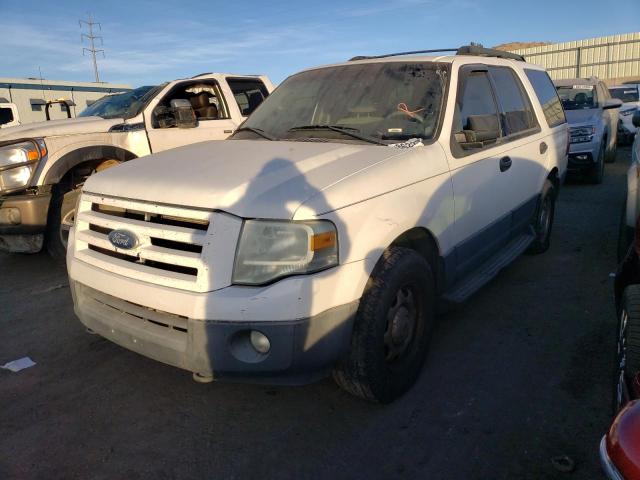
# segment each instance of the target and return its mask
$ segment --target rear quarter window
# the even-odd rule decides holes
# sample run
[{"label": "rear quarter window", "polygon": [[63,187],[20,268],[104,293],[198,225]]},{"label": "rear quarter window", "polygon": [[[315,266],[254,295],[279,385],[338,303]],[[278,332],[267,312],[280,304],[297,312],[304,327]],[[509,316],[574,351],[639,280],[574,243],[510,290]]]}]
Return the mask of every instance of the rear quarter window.
[{"label": "rear quarter window", "polygon": [[551,80],[546,72],[539,70],[525,69],[526,74],[542,107],[543,112],[549,127],[553,128],[566,122],[564,111],[556,90]]}]

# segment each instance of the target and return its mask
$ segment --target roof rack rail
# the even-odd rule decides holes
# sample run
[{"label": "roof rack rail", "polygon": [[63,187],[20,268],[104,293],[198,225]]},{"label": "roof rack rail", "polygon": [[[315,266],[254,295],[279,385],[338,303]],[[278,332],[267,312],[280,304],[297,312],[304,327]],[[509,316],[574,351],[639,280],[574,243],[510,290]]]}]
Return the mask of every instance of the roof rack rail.
[{"label": "roof rack rail", "polygon": [[499,50],[486,48],[475,45],[468,45],[457,48],[441,49],[422,50],[394,53],[372,56],[357,56],[353,57],[348,61],[366,60],[408,55],[432,53],[455,52],[456,55],[468,55],[492,57],[511,59],[521,61],[525,61],[523,56],[510,52]]},{"label": "roof rack rail", "polygon": [[195,75],[191,77],[193,79],[207,75],[210,75],[214,72],[206,72],[202,73]]},{"label": "roof rack rail", "polygon": [[516,60],[525,62],[525,58],[521,55],[506,51],[499,50],[495,49],[486,48],[476,45],[470,45],[466,46],[462,46],[457,50],[456,55],[469,55],[480,56],[493,57]]}]

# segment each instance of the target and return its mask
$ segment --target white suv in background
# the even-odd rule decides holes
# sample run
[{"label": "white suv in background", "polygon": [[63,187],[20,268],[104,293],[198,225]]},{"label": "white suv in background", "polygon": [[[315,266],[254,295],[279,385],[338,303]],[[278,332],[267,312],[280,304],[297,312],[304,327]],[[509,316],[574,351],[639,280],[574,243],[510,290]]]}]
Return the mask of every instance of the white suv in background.
[{"label": "white suv in background", "polygon": [[437,302],[462,302],[523,252],[539,253],[548,249],[556,197],[567,163],[567,124],[557,93],[545,71],[514,54],[464,46],[453,55],[358,57],[347,63],[310,69],[287,78],[228,141],[191,145],[125,164],[88,178],[79,201],[77,221],[69,243],[67,262],[76,315],[89,329],[125,347],[165,363],[191,371],[200,382],[221,379],[279,383],[305,383],[332,373],[338,384],[355,395],[377,402],[390,402],[414,384],[423,364],[435,320]]}]

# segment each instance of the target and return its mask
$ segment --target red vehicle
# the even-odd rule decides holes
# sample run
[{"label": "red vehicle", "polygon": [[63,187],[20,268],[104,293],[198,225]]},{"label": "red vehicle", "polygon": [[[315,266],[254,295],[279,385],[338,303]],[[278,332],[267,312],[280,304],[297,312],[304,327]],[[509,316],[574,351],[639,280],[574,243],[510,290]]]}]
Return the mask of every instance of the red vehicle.
[{"label": "red vehicle", "polygon": [[614,398],[617,415],[607,434],[603,438],[600,445],[600,456],[603,467],[609,478],[617,480],[640,480],[640,218],[635,229],[633,240],[617,270],[615,282],[615,296],[618,321],[616,376]]}]

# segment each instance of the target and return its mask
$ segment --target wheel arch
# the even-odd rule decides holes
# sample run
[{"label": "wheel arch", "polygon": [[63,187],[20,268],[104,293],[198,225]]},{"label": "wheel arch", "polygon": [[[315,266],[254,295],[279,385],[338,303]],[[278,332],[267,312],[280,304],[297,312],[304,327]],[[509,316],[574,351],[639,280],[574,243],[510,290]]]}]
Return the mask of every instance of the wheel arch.
[{"label": "wheel arch", "polygon": [[409,229],[397,236],[387,248],[386,250],[392,247],[404,247],[415,251],[425,259],[434,271],[436,283],[436,289],[440,292],[445,283],[445,273],[444,262],[441,256],[439,244],[434,234],[425,227],[418,226]]},{"label": "wheel arch", "polygon": [[94,168],[103,161],[109,159],[114,159],[124,162],[138,157],[130,151],[123,148],[111,145],[99,145],[95,146],[83,147],[72,151],[59,158],[45,175],[44,184],[49,185],[53,185],[58,183],[64,178],[79,170]]}]

